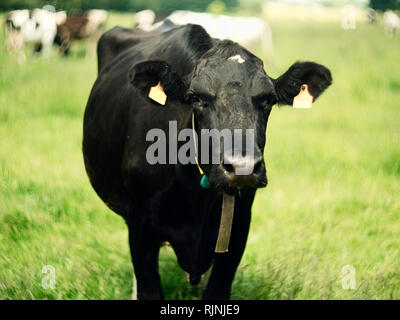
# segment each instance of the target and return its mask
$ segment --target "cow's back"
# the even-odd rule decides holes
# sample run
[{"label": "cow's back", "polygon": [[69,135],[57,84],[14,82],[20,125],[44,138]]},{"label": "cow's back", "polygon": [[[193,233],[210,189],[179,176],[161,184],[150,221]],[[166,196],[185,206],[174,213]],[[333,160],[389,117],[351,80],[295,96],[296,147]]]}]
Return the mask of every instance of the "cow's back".
[{"label": "cow's back", "polygon": [[99,40],[97,49],[98,59],[98,71],[99,73],[116,57],[121,53],[127,50],[139,46],[136,51],[139,52],[142,50],[147,51],[146,48],[147,44],[152,42],[157,43],[162,38],[164,33],[169,31],[177,27],[169,22],[165,22],[156,29],[150,32],[146,32],[139,29],[133,29],[135,30],[119,27],[115,27],[104,33]]}]

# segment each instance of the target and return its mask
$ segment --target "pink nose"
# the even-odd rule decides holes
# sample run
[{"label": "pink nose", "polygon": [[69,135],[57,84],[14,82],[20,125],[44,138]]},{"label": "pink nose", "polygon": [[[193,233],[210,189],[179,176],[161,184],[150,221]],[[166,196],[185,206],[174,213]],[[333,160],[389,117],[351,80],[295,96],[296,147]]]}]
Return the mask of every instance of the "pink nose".
[{"label": "pink nose", "polygon": [[236,187],[255,186],[258,180],[264,173],[264,161],[260,158],[256,159],[248,157],[231,157],[225,156],[225,157],[220,166],[226,179],[231,187]]}]

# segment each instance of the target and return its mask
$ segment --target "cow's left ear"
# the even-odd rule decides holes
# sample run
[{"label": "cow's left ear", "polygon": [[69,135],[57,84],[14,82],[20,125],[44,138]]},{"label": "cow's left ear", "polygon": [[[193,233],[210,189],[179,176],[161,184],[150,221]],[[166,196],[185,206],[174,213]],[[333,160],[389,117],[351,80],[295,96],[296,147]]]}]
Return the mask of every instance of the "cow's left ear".
[{"label": "cow's left ear", "polygon": [[132,85],[137,88],[146,96],[148,96],[151,87],[155,86],[160,82],[169,100],[170,99],[179,100],[184,101],[186,91],[186,87],[177,73],[167,62],[163,61],[154,60],[152,61],[147,61],[135,64],[131,68],[129,72],[129,79]]},{"label": "cow's left ear", "polygon": [[293,102],[293,98],[299,94],[302,84],[307,84],[310,94],[314,97],[314,101],[332,82],[331,71],[322,65],[312,62],[296,62],[282,75],[278,79],[273,80],[278,99],[278,104],[282,104],[291,105]]}]

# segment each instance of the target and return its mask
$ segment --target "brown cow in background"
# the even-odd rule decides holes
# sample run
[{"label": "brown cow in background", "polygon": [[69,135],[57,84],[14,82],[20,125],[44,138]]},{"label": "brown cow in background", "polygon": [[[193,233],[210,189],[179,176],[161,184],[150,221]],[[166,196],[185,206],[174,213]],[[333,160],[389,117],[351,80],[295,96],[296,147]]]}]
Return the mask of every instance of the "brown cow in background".
[{"label": "brown cow in background", "polygon": [[60,52],[66,55],[68,54],[73,41],[86,39],[88,40],[86,54],[91,57],[95,52],[97,42],[102,33],[108,15],[105,10],[99,10],[90,10],[82,15],[68,16],[63,24],[58,25],[57,30],[57,34],[54,43],[60,46]]}]

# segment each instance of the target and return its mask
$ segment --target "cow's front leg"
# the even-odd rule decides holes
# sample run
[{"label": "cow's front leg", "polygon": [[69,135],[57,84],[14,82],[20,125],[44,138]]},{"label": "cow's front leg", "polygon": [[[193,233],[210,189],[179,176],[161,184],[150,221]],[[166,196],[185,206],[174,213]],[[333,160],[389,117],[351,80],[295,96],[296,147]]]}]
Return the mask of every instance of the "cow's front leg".
[{"label": "cow's front leg", "polygon": [[229,246],[229,251],[225,253],[215,253],[214,263],[209,280],[203,295],[203,299],[212,300],[225,300],[230,298],[231,287],[237,268],[239,264],[245,248],[250,224],[251,214],[251,202],[239,203],[236,200],[235,205],[235,209],[234,218]]},{"label": "cow's front leg", "polygon": [[136,289],[137,299],[144,300],[155,300],[164,298],[162,291],[160,277],[158,271],[158,258],[160,247],[160,242],[155,232],[148,223],[138,220],[128,224],[129,230],[129,241],[136,282]]}]

